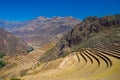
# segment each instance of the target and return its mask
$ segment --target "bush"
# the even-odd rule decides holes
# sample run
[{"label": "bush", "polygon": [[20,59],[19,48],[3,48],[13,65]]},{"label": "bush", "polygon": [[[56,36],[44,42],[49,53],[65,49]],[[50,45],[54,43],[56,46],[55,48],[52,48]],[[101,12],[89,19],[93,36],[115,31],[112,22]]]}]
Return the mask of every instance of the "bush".
[{"label": "bush", "polygon": [[5,55],[5,53],[1,52],[0,53],[0,58],[3,58]]},{"label": "bush", "polygon": [[22,70],[20,73],[20,75],[21,77],[26,75],[28,70],[30,69],[24,69],[26,70]]},{"label": "bush", "polygon": [[32,47],[26,52],[28,53],[34,50],[34,48]]},{"label": "bush", "polygon": [[20,80],[22,79],[15,78],[10,79],[13,80]]},{"label": "bush", "polygon": [[0,63],[0,68],[4,67],[6,64],[7,63],[1,60]]}]

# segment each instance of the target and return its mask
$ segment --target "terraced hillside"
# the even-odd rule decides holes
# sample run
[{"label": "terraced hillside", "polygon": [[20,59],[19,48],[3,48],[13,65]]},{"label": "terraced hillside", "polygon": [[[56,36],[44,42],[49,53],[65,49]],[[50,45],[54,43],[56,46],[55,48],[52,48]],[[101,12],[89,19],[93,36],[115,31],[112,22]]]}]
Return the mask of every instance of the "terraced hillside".
[{"label": "terraced hillside", "polygon": [[9,60],[6,62],[8,62],[13,65],[9,65],[0,70],[0,79],[5,79],[9,80],[15,78],[17,78],[21,80],[120,80],[120,30],[120,15],[114,15],[112,16],[106,16],[101,18],[93,17],[89,17],[79,24],[74,27],[68,34],[64,36],[58,44],[48,44],[43,47],[25,55],[19,55],[14,57],[8,58],[4,58],[4,60]]},{"label": "terraced hillside", "polygon": [[32,68],[33,68],[39,64],[39,59],[41,55],[42,55],[47,51],[52,48],[55,44],[54,43],[50,43],[45,45],[44,46],[33,51],[27,54],[21,54],[13,56],[6,56],[2,59],[8,63],[6,66],[1,69],[0,70],[0,80],[4,80],[8,79],[9,80],[9,79],[23,75],[24,71],[28,70]]},{"label": "terraced hillside", "polygon": [[50,80],[48,79],[55,80],[120,80],[119,74],[120,72],[120,43],[118,44],[110,45],[101,47],[91,48],[84,48],[79,50],[79,52],[74,52],[63,58],[60,58],[56,60],[51,61],[46,63],[44,63],[37,67],[33,69],[27,71],[25,76],[22,77],[22,80]]}]

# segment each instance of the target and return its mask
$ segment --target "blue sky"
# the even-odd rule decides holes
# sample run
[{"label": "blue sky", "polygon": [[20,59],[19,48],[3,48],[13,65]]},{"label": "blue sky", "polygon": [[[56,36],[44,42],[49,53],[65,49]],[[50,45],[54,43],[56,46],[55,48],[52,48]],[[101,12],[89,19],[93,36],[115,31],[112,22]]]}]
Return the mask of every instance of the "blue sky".
[{"label": "blue sky", "polygon": [[120,12],[120,0],[0,0],[0,19],[21,21],[24,20],[29,20],[37,17],[40,16],[50,17],[55,16],[73,16],[73,17],[81,19],[81,20],[88,16],[102,16],[106,15],[119,14]]}]

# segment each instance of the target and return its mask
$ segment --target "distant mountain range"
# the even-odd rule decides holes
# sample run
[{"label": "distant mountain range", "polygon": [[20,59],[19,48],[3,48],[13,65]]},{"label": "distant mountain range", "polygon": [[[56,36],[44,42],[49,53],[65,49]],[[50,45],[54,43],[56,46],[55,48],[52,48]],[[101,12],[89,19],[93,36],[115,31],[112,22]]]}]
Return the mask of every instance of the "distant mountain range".
[{"label": "distant mountain range", "polygon": [[46,18],[42,16],[39,17],[32,20],[21,22],[11,22],[3,20],[0,20],[0,27],[5,28],[7,30],[8,30],[14,34],[21,37],[28,45],[37,46],[42,46],[44,44],[52,41],[52,42],[54,41],[55,42],[62,38],[62,36],[72,29],[76,24],[80,23],[80,20],[77,19],[70,16],[66,17],[60,17],[58,16],[50,18]]},{"label": "distant mountain range", "polygon": [[0,28],[3,28],[10,31],[18,28],[22,26],[27,23],[27,21],[23,22],[25,21],[21,22],[9,21],[0,19]]}]

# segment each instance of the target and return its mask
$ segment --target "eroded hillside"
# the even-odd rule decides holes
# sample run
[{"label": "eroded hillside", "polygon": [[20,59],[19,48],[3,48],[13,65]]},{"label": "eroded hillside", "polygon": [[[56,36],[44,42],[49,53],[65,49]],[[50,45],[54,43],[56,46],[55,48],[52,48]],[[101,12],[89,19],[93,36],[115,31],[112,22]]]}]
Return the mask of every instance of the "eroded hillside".
[{"label": "eroded hillside", "polygon": [[24,41],[18,37],[7,31],[5,31],[5,30],[0,28],[0,52],[4,52],[4,53],[9,55],[12,54],[24,53],[28,51],[30,49]]}]

